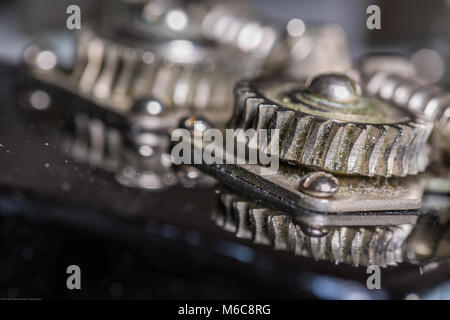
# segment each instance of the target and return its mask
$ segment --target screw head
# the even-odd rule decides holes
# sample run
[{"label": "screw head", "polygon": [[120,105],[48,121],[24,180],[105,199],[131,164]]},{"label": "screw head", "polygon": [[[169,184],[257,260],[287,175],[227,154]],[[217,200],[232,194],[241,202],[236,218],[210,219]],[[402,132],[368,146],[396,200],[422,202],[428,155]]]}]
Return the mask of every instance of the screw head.
[{"label": "screw head", "polygon": [[330,174],[320,171],[310,173],[304,176],[300,182],[299,189],[303,192],[309,195],[320,198],[324,198],[329,197],[333,195],[338,191],[339,187],[339,182],[337,178]]},{"label": "screw head", "polygon": [[330,230],[326,228],[322,227],[316,227],[303,225],[303,226],[300,227],[303,233],[308,236],[313,237],[323,237],[329,234]]},{"label": "screw head", "polygon": [[159,101],[155,98],[150,96],[151,97],[145,97],[140,99],[136,101],[132,108],[132,113],[139,115],[160,116],[165,110],[166,109],[164,105]]},{"label": "screw head", "polygon": [[192,115],[181,119],[179,126],[179,128],[188,129],[186,130],[192,131],[203,132],[210,128],[212,128],[212,126],[206,118],[201,116]]},{"label": "screw head", "polygon": [[58,58],[56,54],[53,50],[47,48],[42,44],[31,44],[25,49],[24,54],[24,62],[30,66],[38,69],[42,71],[50,71],[54,69],[58,64]]},{"label": "screw head", "polygon": [[359,100],[362,91],[360,85],[344,74],[324,74],[317,76],[308,81],[308,86],[307,91],[313,95],[330,101],[344,104],[347,103],[353,103]]}]

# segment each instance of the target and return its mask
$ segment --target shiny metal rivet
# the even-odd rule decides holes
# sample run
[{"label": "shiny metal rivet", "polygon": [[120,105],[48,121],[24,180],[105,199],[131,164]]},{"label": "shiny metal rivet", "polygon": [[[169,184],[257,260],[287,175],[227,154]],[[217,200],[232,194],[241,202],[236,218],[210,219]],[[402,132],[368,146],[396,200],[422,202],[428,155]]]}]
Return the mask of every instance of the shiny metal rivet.
[{"label": "shiny metal rivet", "polygon": [[139,154],[144,157],[148,158],[152,156],[155,152],[155,151],[151,146],[147,145],[143,145],[139,147]]},{"label": "shiny metal rivet", "polygon": [[29,95],[29,105],[32,109],[40,111],[46,110],[50,107],[51,103],[51,99],[50,95],[46,92],[42,90],[33,90]]},{"label": "shiny metal rivet", "polygon": [[300,182],[299,188],[303,192],[309,195],[316,197],[322,198],[329,197],[333,195],[338,191],[339,187],[339,180],[331,174],[319,171],[310,173],[304,176]]},{"label": "shiny metal rivet", "polygon": [[52,70],[57,66],[58,62],[58,58],[56,54],[52,50],[46,49],[36,44],[32,44],[25,49],[24,55],[24,59],[27,64],[31,66],[39,69],[43,71],[48,71]]},{"label": "shiny metal rivet", "polygon": [[333,102],[344,103],[352,103],[357,101],[361,96],[362,91],[360,85],[351,79],[347,76],[343,74],[323,74],[313,78],[308,82],[308,86],[307,91],[311,94],[320,98],[323,98]]},{"label": "shiny metal rivet", "polygon": [[136,101],[132,108],[132,112],[135,114],[140,115],[159,116],[165,111],[165,107],[164,106],[161,102],[156,99],[152,97],[146,97],[140,99]]},{"label": "shiny metal rivet", "polygon": [[312,237],[323,237],[329,234],[330,230],[326,228],[322,227],[318,227],[306,226],[304,225],[300,227],[302,232],[306,235]]},{"label": "shiny metal rivet", "polygon": [[199,116],[192,115],[184,118],[180,121],[179,127],[191,131],[203,132],[212,127],[208,120],[206,118]]}]

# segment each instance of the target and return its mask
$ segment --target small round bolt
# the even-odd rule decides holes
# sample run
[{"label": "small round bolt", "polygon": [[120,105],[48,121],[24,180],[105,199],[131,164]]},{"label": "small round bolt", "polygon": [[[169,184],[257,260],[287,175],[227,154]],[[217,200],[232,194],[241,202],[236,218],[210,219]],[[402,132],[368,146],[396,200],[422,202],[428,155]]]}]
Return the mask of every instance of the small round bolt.
[{"label": "small round bolt", "polygon": [[308,82],[308,86],[307,91],[311,94],[320,98],[323,98],[333,102],[342,103],[353,103],[359,100],[361,96],[361,88],[358,83],[357,83],[344,74],[323,74],[313,78]]},{"label": "small round bolt", "polygon": [[322,227],[316,227],[304,225],[300,227],[303,233],[308,236],[313,237],[323,237],[329,234],[330,230],[326,228]]},{"label": "small round bolt", "polygon": [[208,120],[206,118],[199,116],[194,115],[183,118],[180,122],[179,127],[182,128],[192,131],[203,132],[212,127]]},{"label": "small round bolt", "polygon": [[29,106],[33,109],[39,111],[43,111],[48,109],[51,105],[51,98],[49,94],[45,91],[41,90],[33,90],[29,95],[28,102],[28,106]]},{"label": "small round bolt", "polygon": [[338,191],[339,187],[339,182],[337,178],[330,174],[320,171],[310,173],[304,176],[300,182],[299,188],[303,192],[309,195],[320,198],[324,198],[329,197],[333,195]]},{"label": "small round bolt", "polygon": [[145,97],[136,101],[132,108],[132,112],[138,115],[160,116],[165,110],[165,108],[163,104],[159,101],[153,97]]},{"label": "small round bolt", "polygon": [[24,56],[24,60],[28,65],[36,68],[43,71],[49,71],[54,69],[58,64],[58,58],[54,51],[47,49],[43,46],[36,44],[31,44],[25,49]]}]

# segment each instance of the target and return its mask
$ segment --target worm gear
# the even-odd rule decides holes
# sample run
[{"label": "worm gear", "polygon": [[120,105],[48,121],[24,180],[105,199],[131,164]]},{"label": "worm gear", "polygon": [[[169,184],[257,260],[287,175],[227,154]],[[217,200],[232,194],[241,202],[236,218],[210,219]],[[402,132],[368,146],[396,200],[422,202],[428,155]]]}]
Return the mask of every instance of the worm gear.
[{"label": "worm gear", "polygon": [[325,74],[316,77],[306,83],[302,81],[262,79],[242,82],[236,88],[236,107],[233,125],[237,128],[248,129],[279,129],[279,153],[280,159],[290,163],[312,167],[337,174],[387,177],[412,175],[424,171],[428,163],[426,144],[432,127],[431,123],[409,111],[386,103],[377,98],[362,95],[358,84],[345,75],[335,74]]},{"label": "worm gear", "polygon": [[413,227],[412,223],[394,226],[354,227],[331,227],[324,229],[311,229],[304,225],[299,224],[294,218],[279,211],[274,210],[244,197],[229,192],[219,187],[219,209],[213,213],[212,218],[214,222],[225,230],[233,233],[240,238],[251,240],[256,244],[267,245],[276,250],[288,251],[298,255],[310,257],[316,260],[325,260],[336,264],[343,263],[350,264],[354,266],[366,266],[374,264],[385,267],[394,266],[404,261],[405,242]]}]

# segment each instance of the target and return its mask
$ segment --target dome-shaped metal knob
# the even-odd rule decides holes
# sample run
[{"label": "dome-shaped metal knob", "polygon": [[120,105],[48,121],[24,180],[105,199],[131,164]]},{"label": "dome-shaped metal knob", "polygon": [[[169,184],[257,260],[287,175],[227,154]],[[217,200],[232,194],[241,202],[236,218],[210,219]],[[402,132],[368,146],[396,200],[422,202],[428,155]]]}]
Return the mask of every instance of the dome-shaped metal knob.
[{"label": "dome-shaped metal knob", "polygon": [[358,83],[357,83],[344,74],[322,74],[311,79],[308,83],[307,91],[311,94],[317,97],[325,99],[333,102],[342,103],[353,103],[357,101],[361,96],[361,88]]}]

